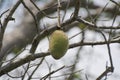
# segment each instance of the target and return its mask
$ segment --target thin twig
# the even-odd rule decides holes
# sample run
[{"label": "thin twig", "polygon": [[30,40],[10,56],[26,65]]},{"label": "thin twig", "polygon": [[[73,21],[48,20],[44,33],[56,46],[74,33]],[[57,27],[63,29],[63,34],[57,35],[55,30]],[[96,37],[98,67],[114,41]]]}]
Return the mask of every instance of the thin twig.
[{"label": "thin twig", "polygon": [[[90,21],[95,24],[95,22],[92,16],[91,16],[88,6],[90,5],[86,5],[86,7],[85,7],[87,11],[88,15],[88,19],[90,16]],[[89,0],[87,0],[86,3],[87,4],[89,4]]]},{"label": "thin twig", "polygon": [[[115,8],[114,18],[112,23],[112,27],[113,26],[117,16],[115,15],[119,12],[117,10],[119,9],[116,10]],[[109,56],[110,60],[111,67],[114,68],[113,65],[112,57],[111,54],[109,54],[110,58]],[[111,36],[113,31],[111,28],[109,35],[109,42],[111,40]],[[113,68],[112,72],[115,70]]]},{"label": "thin twig", "polygon": [[[45,61],[49,70],[49,74],[51,71],[52,63],[50,66],[49,64],[46,59]],[[51,80],[51,74],[49,77],[49,80]]]},{"label": "thin twig", "polygon": [[8,9],[4,11],[0,16],[0,18],[7,12],[10,10]]},{"label": "thin twig", "polygon": [[104,76],[110,72],[111,72],[112,68],[110,67],[108,67],[96,80],[101,80]]},{"label": "thin twig", "polygon": [[106,26],[98,26],[88,21],[87,21],[79,16],[79,17],[76,18],[76,22],[77,21],[86,25],[86,26],[90,26],[87,28],[95,30],[96,29],[105,29],[103,30],[108,29],[120,29],[120,27],[118,26],[113,26],[115,27],[109,26],[110,27]]},{"label": "thin twig", "polygon": [[[83,46],[80,46],[76,54],[75,59],[73,63],[74,63],[71,69],[71,73],[69,77],[68,76],[68,80],[73,80],[74,79],[73,74],[74,76],[73,72],[75,71],[76,66],[78,62],[79,60],[80,62],[79,58],[80,60],[80,56],[79,56],[81,51],[83,48]],[[82,34],[82,38],[81,42],[84,42],[85,37],[84,39],[84,37],[85,35],[83,30]]]},{"label": "thin twig", "polygon": [[36,17],[32,11],[27,7],[23,0],[21,0],[21,2],[25,8],[26,8],[33,18],[36,26],[37,33],[39,33],[38,21]]},{"label": "thin twig", "polygon": [[89,27],[84,28],[81,32],[79,32],[69,38],[69,40],[73,38],[82,33],[84,33],[84,31]]},{"label": "thin twig", "polygon": [[57,72],[65,67],[66,66],[63,66],[58,69],[51,72],[40,79],[41,80],[45,79],[43,80],[45,80],[51,75]]},{"label": "thin twig", "polygon": [[23,65],[23,68],[25,71],[21,79],[21,80],[25,80],[24,79],[27,72],[28,75],[29,76],[28,72],[30,64],[30,62],[28,62],[26,69]]},{"label": "thin twig", "polygon": [[104,11],[107,6],[108,6],[109,2],[107,3],[106,4],[102,10],[101,10],[99,14],[95,16],[94,21],[96,21]]},{"label": "thin twig", "polygon": [[32,77],[35,72],[39,67],[42,63],[44,59],[44,57],[43,57],[40,62],[33,71],[27,80],[31,80]]},{"label": "thin twig", "polygon": [[[114,70],[112,59],[111,51],[110,46],[110,42],[109,44],[110,40],[107,41],[106,36],[104,35],[102,31],[98,30],[98,33],[99,31],[102,35],[105,41],[105,42],[109,42],[107,43],[106,44],[108,49],[108,53],[111,66],[110,68],[110,72],[113,72]],[[103,76],[103,74],[102,74],[98,77],[101,78],[107,75],[109,72],[106,70]],[[99,78],[98,80],[100,80]]]},{"label": "thin twig", "polygon": [[25,50],[24,48],[17,53],[16,54],[12,59],[5,61],[1,61],[4,63],[9,62],[9,63],[14,61],[20,54],[21,53]]},{"label": "thin twig", "polygon": [[24,75],[18,76],[13,76],[8,73],[6,73],[6,75],[12,78],[20,78]]},{"label": "thin twig", "polygon": [[62,18],[62,23],[64,21],[67,11],[68,8],[70,3],[70,0],[66,0],[68,1],[65,11],[64,9],[64,14]]},{"label": "thin twig", "polygon": [[53,19],[58,17],[52,17],[47,15],[44,11],[40,10],[40,8],[32,1],[34,0],[30,0],[32,4],[36,7],[37,10],[47,17]]},{"label": "thin twig", "polygon": [[[72,74],[70,73],[72,72],[68,73],[65,73],[61,75],[52,76],[51,78],[54,78],[64,76]],[[76,73],[81,72],[83,69],[75,71],[74,70],[73,74]]]},{"label": "thin twig", "polygon": [[[7,10],[3,12],[0,16],[0,34],[2,34],[3,34],[3,30],[1,29],[3,29],[3,25],[2,24],[1,19],[4,14],[10,10],[8,8]],[[1,52],[2,44],[2,36],[0,35],[0,50]]]}]

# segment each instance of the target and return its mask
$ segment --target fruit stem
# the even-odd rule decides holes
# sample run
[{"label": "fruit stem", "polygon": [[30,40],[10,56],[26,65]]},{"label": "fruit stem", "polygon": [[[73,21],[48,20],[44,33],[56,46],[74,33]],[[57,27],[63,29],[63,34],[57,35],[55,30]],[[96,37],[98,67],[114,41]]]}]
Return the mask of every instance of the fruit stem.
[{"label": "fruit stem", "polygon": [[61,26],[60,23],[61,25],[60,16],[60,9],[61,7],[60,0],[57,0],[58,4],[57,8],[58,16],[58,26],[57,26],[59,30]]}]

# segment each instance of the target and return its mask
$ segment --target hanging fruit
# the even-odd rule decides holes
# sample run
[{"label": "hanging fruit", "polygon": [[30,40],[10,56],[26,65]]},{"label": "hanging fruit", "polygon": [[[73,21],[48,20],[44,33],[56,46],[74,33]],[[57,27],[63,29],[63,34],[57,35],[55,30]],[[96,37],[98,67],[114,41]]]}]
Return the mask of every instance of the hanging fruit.
[{"label": "hanging fruit", "polygon": [[69,43],[68,38],[64,31],[60,30],[55,30],[51,35],[50,37],[49,48],[50,53],[54,59],[59,59],[64,56],[66,52],[68,49],[68,47]]}]

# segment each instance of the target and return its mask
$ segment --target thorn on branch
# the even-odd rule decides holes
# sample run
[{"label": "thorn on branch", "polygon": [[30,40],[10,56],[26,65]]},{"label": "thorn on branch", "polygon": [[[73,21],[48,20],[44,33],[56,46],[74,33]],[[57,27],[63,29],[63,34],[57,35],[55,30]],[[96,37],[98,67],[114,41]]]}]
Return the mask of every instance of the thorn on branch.
[{"label": "thorn on branch", "polygon": [[15,21],[15,18],[11,17],[13,16],[8,16],[6,19],[9,21]]}]

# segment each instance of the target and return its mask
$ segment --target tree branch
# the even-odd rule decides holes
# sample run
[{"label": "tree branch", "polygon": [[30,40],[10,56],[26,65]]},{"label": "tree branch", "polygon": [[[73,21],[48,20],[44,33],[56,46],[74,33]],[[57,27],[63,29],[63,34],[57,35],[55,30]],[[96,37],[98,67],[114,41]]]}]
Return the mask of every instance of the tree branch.
[{"label": "tree branch", "polygon": [[50,53],[48,52],[43,53],[42,51],[42,53],[31,55],[29,55],[24,58],[20,59],[21,60],[11,62],[6,65],[2,67],[1,66],[0,72],[0,76],[9,72],[13,70],[18,67],[19,67],[24,64],[30,62],[28,61],[32,61],[38,58],[44,57],[50,55]]},{"label": "tree branch", "polygon": [[[18,7],[20,5],[21,1],[18,1],[13,7],[10,11],[8,16],[4,19],[1,31],[0,34],[1,32],[0,37],[0,43],[2,43],[3,38],[5,30],[9,21],[11,20],[12,16]],[[3,54],[4,53],[0,53],[0,61],[3,59],[3,55],[5,55],[5,53]],[[3,45],[0,45],[0,49],[2,46]],[[0,52],[1,52],[1,51],[0,50]]]},{"label": "tree branch", "polygon": [[[17,61],[12,62],[5,65],[6,66],[1,67],[0,73],[0,77],[1,76],[17,68],[18,67],[19,67],[24,64],[30,62],[28,61],[32,61],[38,58],[46,57],[47,56],[51,54],[48,52],[41,52],[43,53],[31,54]],[[103,45],[107,44],[109,42],[102,41],[100,42],[80,42],[72,44],[68,47],[70,48],[68,49],[77,47],[82,46],[90,46]],[[110,41],[109,44],[112,43],[120,43],[120,40],[112,40],[114,41]]]}]

